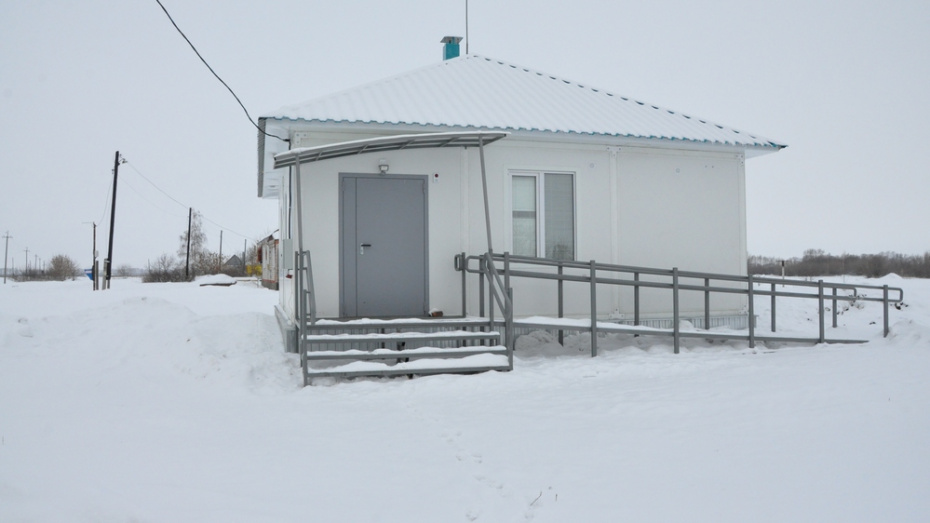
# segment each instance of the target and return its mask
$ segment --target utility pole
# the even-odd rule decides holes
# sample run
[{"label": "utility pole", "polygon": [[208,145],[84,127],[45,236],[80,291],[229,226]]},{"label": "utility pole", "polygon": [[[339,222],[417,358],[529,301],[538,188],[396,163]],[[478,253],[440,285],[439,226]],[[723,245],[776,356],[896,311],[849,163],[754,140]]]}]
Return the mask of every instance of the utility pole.
[{"label": "utility pole", "polygon": [[28,255],[29,251],[28,246],[25,250],[24,248],[25,254],[25,259],[24,272],[28,274]]},{"label": "utility pole", "polygon": [[188,233],[187,246],[186,259],[185,280],[190,280],[189,272],[190,262],[191,233],[192,217],[192,208],[189,208],[189,222]]},{"label": "utility pole", "polygon": [[93,235],[92,272],[93,280],[92,278],[93,288],[94,291],[98,290],[98,283],[99,279],[98,277],[97,260],[96,237],[96,223],[92,221],[93,227]]},{"label": "utility pole", "polygon": [[220,233],[219,250],[219,256],[217,272],[222,272],[223,262],[222,250],[223,242],[223,232],[221,229]]},{"label": "utility pole", "polygon": [[97,261],[96,236],[96,223],[92,221],[93,222],[81,222],[84,224],[91,223],[93,227],[93,242],[92,263],[91,274],[92,286],[93,290],[97,290],[98,286]]},{"label": "utility pole", "polygon": [[248,265],[246,261],[247,243],[247,239],[244,239],[243,258],[243,273],[248,276]]},{"label": "utility pole", "polygon": [[105,288],[109,289],[110,285],[112,262],[112,256],[114,232],[117,189],[118,169],[121,160],[119,151],[116,151],[115,156],[113,173],[114,175],[113,181],[110,228],[109,233],[109,238],[108,253],[105,265]]},{"label": "utility pole", "polygon": [[4,284],[6,284],[7,278],[7,264],[8,246],[9,240],[11,237],[8,230],[4,236],[5,240],[5,244],[4,267]]}]

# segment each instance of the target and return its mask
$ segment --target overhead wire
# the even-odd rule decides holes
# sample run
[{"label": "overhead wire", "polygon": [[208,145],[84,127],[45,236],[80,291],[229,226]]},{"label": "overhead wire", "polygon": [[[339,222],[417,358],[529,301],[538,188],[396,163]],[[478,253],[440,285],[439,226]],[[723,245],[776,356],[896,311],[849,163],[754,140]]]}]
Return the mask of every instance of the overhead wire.
[{"label": "overhead wire", "polygon": [[216,78],[230,93],[238,103],[246,115],[250,123],[261,133],[266,136],[276,138],[286,143],[290,141],[289,140],[267,132],[263,129],[255,122],[242,102],[236,94],[226,82],[220,77],[203,57],[194,45],[186,35],[179,27],[160,0],[156,1],[180,35],[184,38],[191,48],[202,62]]},{"label": "overhead wire", "polygon": [[255,241],[253,242],[258,242],[260,239],[245,235],[222,225],[208,218],[201,213],[202,219],[218,227],[223,230],[230,232],[245,239]]},{"label": "overhead wire", "polygon": [[124,179],[125,186],[129,188],[133,192],[142,200],[147,203],[154,208],[167,215],[172,217],[179,218],[187,218],[186,214],[182,215],[172,212],[163,208],[152,201],[147,197],[128,180]]},{"label": "overhead wire", "polygon": [[112,186],[110,184],[106,184],[108,185],[107,195],[105,199],[104,205],[104,209],[100,219],[97,223],[104,223],[104,220],[107,214],[107,211],[109,207],[110,198],[110,194],[112,190]]},{"label": "overhead wire", "polygon": [[[134,166],[133,163],[126,160],[124,163],[129,166],[131,170],[138,174],[142,178],[167,197],[179,205],[186,209],[194,208],[193,206],[183,203],[161,188]],[[200,211],[198,211],[202,219],[218,227],[222,230],[228,231],[247,240],[258,241],[258,239],[252,236],[246,235],[236,231],[208,218]]]},{"label": "overhead wire", "polygon": [[167,197],[184,208],[188,208],[192,206],[190,206],[183,203],[176,199],[157,185],[136,168],[133,164],[127,161],[126,164],[141,177],[159,191]]}]

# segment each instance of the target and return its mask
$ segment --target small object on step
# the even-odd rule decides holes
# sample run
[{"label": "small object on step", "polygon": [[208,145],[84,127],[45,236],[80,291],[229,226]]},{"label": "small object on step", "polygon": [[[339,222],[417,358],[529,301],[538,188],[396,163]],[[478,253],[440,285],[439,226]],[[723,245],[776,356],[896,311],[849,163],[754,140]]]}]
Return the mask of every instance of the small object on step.
[{"label": "small object on step", "polygon": [[429,312],[429,316],[432,317],[443,317],[443,311],[440,309],[431,309]]}]

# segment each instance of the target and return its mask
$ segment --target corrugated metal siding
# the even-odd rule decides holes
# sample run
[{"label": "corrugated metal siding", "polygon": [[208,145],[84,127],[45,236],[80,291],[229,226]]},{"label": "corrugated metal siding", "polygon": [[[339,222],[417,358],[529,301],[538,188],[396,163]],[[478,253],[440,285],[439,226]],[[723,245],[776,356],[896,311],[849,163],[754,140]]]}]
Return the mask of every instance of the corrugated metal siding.
[{"label": "corrugated metal siding", "polygon": [[708,121],[576,83],[526,68],[475,55],[467,55],[303,103],[282,108],[267,118],[331,122],[396,124],[553,132],[683,141],[777,149],[784,146],[770,140]]}]

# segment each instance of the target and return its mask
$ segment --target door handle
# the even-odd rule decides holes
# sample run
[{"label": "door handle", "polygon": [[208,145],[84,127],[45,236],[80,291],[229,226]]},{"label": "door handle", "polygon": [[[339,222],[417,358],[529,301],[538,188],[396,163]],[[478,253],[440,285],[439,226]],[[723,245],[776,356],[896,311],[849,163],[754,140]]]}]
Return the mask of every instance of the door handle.
[{"label": "door handle", "polygon": [[361,244],[360,245],[360,250],[359,254],[364,256],[365,248],[368,247],[370,248],[373,245],[369,243],[363,243]]}]

